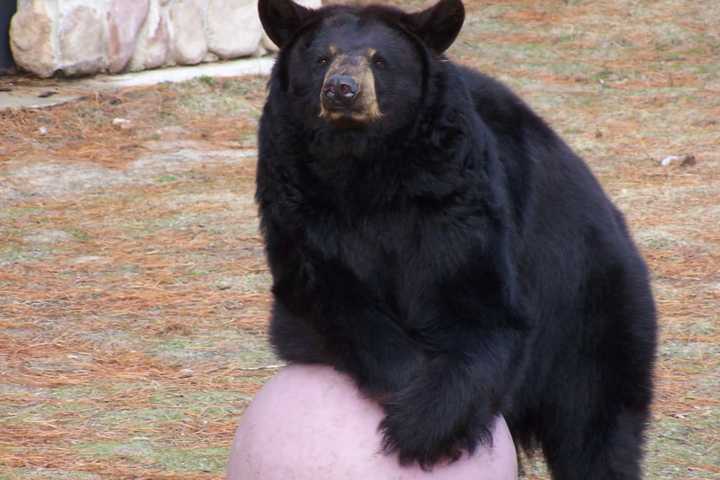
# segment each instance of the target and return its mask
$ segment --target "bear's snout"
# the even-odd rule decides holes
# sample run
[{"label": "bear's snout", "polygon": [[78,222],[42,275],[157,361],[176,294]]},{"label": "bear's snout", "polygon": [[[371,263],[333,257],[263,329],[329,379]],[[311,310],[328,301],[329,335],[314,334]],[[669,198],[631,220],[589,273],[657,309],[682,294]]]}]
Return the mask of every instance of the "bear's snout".
[{"label": "bear's snout", "polygon": [[360,93],[360,85],[352,76],[346,75],[331,75],[326,81],[323,88],[323,100],[330,105],[336,105],[342,107],[348,107],[352,105],[358,97]]},{"label": "bear's snout", "polygon": [[382,117],[375,88],[375,79],[366,55],[340,54],[336,55],[324,78],[320,94],[320,117],[338,125],[345,125],[349,119],[352,123],[366,124],[378,120]]}]

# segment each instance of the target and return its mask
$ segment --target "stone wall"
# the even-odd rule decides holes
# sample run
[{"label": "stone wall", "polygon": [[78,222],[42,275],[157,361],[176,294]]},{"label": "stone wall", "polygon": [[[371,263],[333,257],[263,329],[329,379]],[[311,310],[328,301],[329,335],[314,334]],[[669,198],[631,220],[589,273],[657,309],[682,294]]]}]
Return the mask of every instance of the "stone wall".
[{"label": "stone wall", "polygon": [[[49,77],[59,72],[70,76],[143,70],[165,66],[186,65],[262,54],[276,48],[264,34],[257,15],[257,0],[18,0],[18,11],[12,20],[10,29],[11,47],[15,61],[19,67],[42,77]],[[317,8],[321,0],[303,0],[298,3]]]}]

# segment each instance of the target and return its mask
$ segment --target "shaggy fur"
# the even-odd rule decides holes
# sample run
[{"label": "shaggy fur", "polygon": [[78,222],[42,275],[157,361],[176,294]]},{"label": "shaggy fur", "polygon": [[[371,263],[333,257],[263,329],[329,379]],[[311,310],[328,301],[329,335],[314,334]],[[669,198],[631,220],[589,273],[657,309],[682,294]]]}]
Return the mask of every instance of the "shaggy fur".
[{"label": "shaggy fur", "polygon": [[[380,402],[387,414],[381,425],[386,453],[396,452],[403,463],[418,462],[426,468],[489,441],[488,427],[496,415],[504,415],[519,446],[542,448],[555,480],[639,479],[643,437],[649,415],[656,334],[655,311],[646,268],[622,219],[583,161],[517,96],[493,79],[445,60],[442,54],[461,28],[463,11],[459,0],[444,0],[435,9],[411,15],[389,8],[328,7],[311,12],[284,0],[260,0],[260,11],[266,30],[282,48],[269,85],[269,95],[260,124],[257,195],[268,260],[274,281],[271,338],[278,354],[288,362],[329,364],[351,375],[366,394]],[[326,62],[316,60],[331,46],[344,51],[372,48],[384,57],[374,67],[376,92],[383,117],[375,123],[353,127],[333,125],[319,116],[319,95]]]}]

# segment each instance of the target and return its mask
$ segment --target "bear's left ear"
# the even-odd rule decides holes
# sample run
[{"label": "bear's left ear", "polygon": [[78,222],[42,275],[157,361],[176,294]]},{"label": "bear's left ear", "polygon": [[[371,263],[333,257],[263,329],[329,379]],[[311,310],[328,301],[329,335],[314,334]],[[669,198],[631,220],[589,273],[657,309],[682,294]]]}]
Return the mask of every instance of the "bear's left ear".
[{"label": "bear's left ear", "polygon": [[459,33],[464,21],[465,11],[463,4],[461,0],[440,0],[437,4],[425,10],[409,15],[410,24],[412,29],[425,43],[430,49],[439,54],[442,53],[450,47]]},{"label": "bear's left ear", "polygon": [[261,22],[265,31],[270,38],[279,48],[283,48],[303,23],[314,11],[297,4],[291,0],[259,0],[258,5],[258,11]]}]

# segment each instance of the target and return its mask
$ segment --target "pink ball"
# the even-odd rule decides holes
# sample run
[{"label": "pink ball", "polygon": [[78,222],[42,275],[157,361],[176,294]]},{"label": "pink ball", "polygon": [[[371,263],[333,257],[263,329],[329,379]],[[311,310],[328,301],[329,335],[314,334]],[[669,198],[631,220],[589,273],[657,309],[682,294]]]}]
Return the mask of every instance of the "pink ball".
[{"label": "pink ball", "polygon": [[515,480],[517,476],[516,454],[513,442],[504,419],[498,417],[493,430],[493,447],[480,449],[472,456],[465,456],[451,465],[438,465],[430,472],[424,472],[417,465],[402,467],[394,456],[387,456],[380,452],[381,436],[376,428],[383,417],[382,409],[375,403],[363,397],[350,379],[328,367],[298,365],[284,368],[262,388],[246,411],[237,430],[228,468],[227,480],[451,480]]}]

